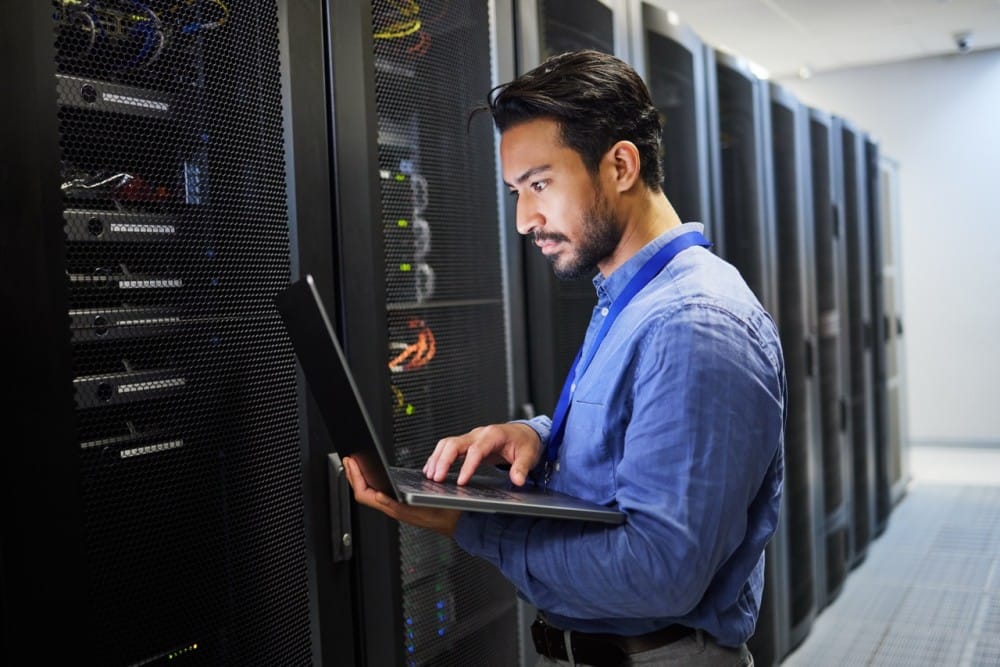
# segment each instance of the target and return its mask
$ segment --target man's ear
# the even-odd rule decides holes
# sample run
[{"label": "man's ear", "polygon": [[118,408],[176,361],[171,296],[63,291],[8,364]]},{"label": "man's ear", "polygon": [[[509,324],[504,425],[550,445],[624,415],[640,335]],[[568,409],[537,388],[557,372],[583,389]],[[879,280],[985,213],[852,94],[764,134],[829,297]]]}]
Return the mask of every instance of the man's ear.
[{"label": "man's ear", "polygon": [[641,158],[637,147],[631,141],[623,140],[613,145],[606,155],[614,170],[615,189],[619,192],[624,192],[631,189],[640,178]]}]

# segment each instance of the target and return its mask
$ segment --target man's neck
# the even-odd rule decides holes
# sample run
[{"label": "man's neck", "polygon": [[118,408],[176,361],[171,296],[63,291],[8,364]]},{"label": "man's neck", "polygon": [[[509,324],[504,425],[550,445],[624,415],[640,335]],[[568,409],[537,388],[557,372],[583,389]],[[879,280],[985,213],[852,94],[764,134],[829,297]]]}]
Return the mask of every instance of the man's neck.
[{"label": "man's neck", "polygon": [[639,197],[628,210],[622,212],[626,222],[621,239],[613,254],[598,263],[598,268],[604,277],[610,276],[615,270],[626,262],[647,244],[664,233],[682,224],[681,220],[663,193],[646,191],[643,196]]}]

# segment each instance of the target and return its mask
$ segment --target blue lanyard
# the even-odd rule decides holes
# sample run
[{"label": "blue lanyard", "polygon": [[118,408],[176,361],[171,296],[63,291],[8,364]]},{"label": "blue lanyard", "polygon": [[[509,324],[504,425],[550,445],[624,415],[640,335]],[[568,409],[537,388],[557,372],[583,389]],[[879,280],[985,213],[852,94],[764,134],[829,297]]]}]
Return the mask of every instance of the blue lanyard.
[{"label": "blue lanyard", "polygon": [[586,358],[581,363],[582,347],[578,352],[565,381],[554,413],[548,445],[546,450],[545,479],[549,479],[562,442],[567,417],[575,388],[576,380],[583,376],[615,320],[636,294],[644,288],[682,250],[695,245],[710,248],[711,244],[699,231],[690,231],[677,237],[668,243],[643,264],[611,306],[600,329],[591,345]]}]

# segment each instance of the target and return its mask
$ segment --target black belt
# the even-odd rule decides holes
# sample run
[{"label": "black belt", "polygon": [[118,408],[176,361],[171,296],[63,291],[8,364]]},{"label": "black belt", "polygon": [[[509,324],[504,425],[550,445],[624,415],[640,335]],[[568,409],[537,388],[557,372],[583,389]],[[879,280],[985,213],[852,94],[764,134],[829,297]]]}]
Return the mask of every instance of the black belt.
[{"label": "black belt", "polygon": [[[581,663],[601,667],[612,667],[622,664],[630,655],[647,651],[670,644],[693,634],[694,630],[684,626],[674,624],[652,632],[636,636],[627,636],[599,633],[570,632],[570,640],[574,661]],[[555,660],[568,660],[569,653],[566,649],[564,631],[548,625],[540,618],[536,618],[531,628],[533,642],[538,653]]]}]

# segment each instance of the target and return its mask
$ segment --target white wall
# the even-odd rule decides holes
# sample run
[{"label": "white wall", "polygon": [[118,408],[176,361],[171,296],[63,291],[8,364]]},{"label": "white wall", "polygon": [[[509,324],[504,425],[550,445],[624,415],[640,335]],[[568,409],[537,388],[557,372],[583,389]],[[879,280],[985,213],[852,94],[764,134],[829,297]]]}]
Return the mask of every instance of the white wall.
[{"label": "white wall", "polygon": [[903,298],[905,332],[909,435],[912,441],[923,442],[1000,444],[1000,49],[831,72],[806,80],[780,80],[805,103],[848,118],[877,138],[883,153],[899,161]]}]

